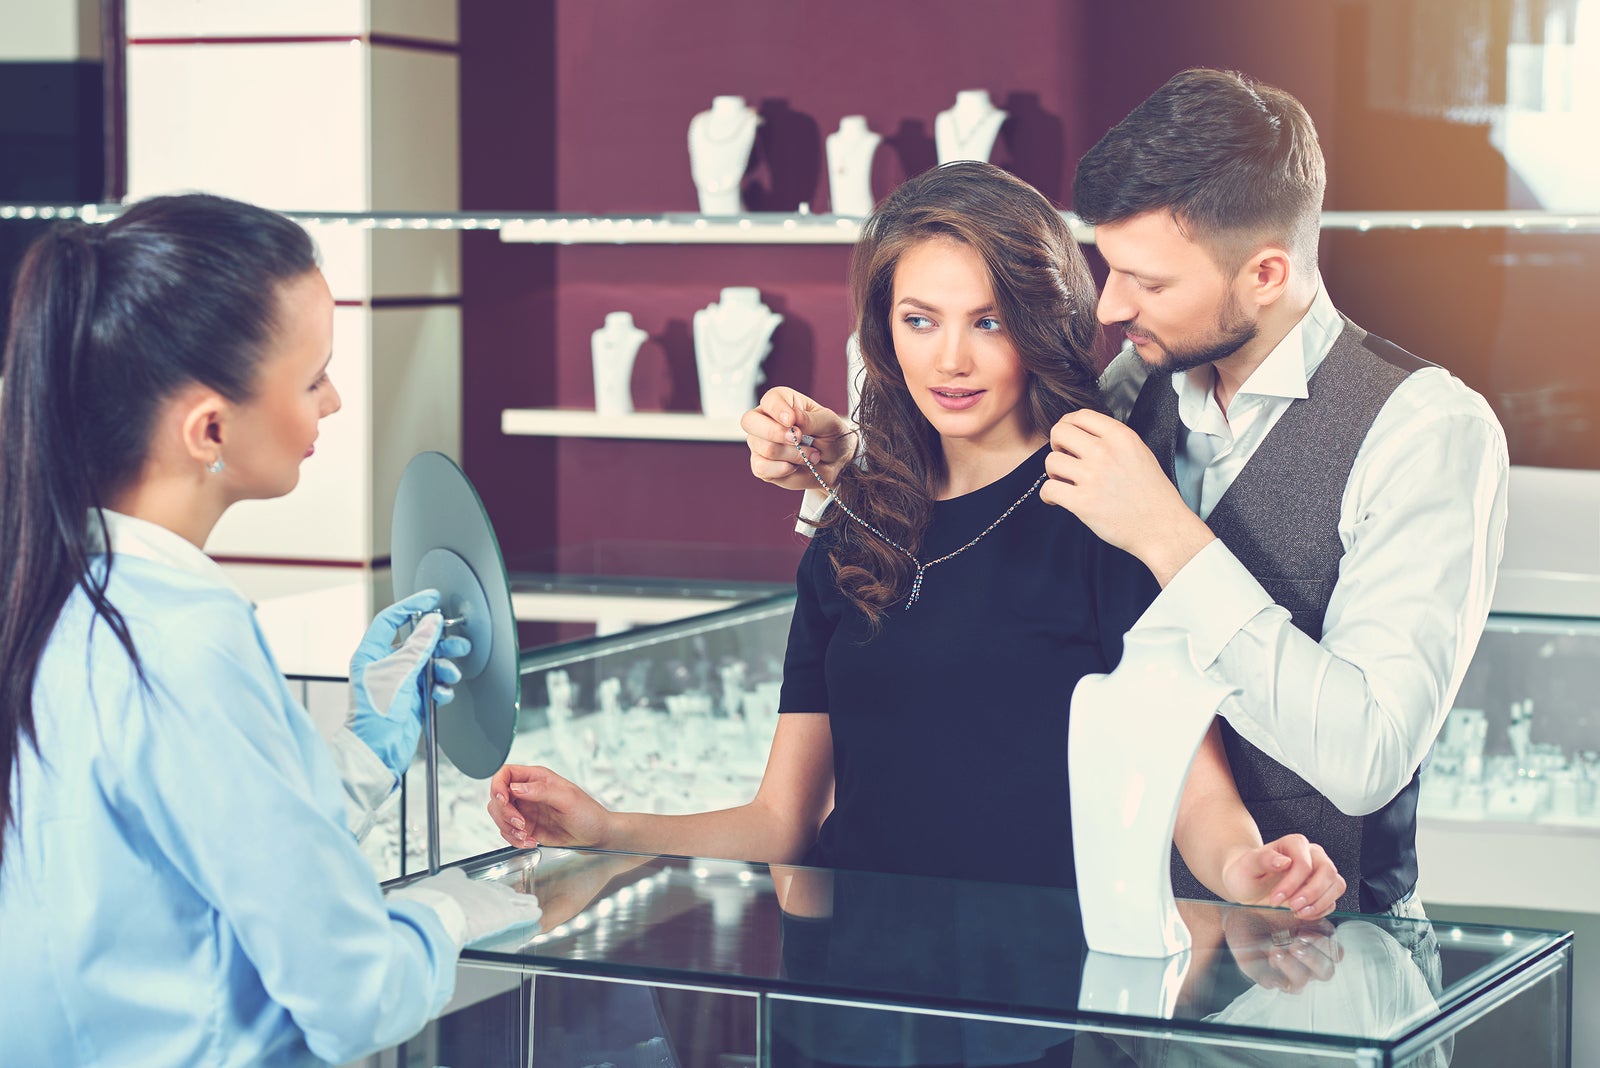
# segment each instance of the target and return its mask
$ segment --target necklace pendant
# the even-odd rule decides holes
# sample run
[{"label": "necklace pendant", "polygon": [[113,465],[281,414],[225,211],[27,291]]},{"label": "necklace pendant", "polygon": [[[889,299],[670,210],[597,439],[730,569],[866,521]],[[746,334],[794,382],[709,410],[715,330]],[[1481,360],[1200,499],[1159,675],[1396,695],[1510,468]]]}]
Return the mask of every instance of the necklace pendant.
[{"label": "necklace pendant", "polygon": [[914,578],[910,593],[903,610],[908,610],[915,604],[919,597],[923,580],[924,568],[919,567]]}]

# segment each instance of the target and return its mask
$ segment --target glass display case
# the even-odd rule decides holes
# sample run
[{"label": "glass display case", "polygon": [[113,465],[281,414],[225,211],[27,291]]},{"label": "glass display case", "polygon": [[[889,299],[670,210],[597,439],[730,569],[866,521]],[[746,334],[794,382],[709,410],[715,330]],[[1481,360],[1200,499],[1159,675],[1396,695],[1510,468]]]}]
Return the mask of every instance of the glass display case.
[{"label": "glass display case", "polygon": [[1417,842],[1421,869],[1420,893],[1428,904],[1596,915],[1594,897],[1579,878],[1549,876],[1548,857],[1560,857],[1564,871],[1583,872],[1600,863],[1600,584],[1600,472],[1512,466],[1504,550],[1491,612],[1455,700],[1422,770]]},{"label": "glass display case", "polygon": [[[609,806],[638,811],[669,813],[740,804],[752,797],[759,782],[777,717],[778,688],[794,593],[761,583],[695,583],[520,574],[513,577],[513,599],[520,625],[583,627],[588,636],[528,648],[521,657],[521,710],[508,762],[545,765],[581,785]],[[425,766],[419,758],[409,770],[397,797],[363,840],[362,849],[380,880],[396,878],[426,868]],[[486,811],[487,782],[465,777],[442,752],[439,760],[441,859],[446,864],[504,847]],[[284,663],[297,696],[319,722],[341,720],[347,700],[342,655],[326,651],[318,658],[291,658]],[[355,617],[363,620],[368,598],[363,591]],[[343,651],[342,640],[319,644]],[[301,597],[292,606],[299,611],[310,607]]]},{"label": "glass display case", "polygon": [[439,1020],[401,1050],[398,1063],[596,1064],[669,1066],[1014,1064],[1135,1065],[1565,1065],[1570,1059],[1571,934],[1349,915],[1306,924],[1281,911],[1206,903],[1183,903],[1194,946],[1186,955],[1160,962],[1103,957],[1085,950],[1075,893],[1052,888],[594,851],[506,851],[466,864],[473,877],[501,881],[538,896],[545,913],[542,927],[486,939],[463,952],[463,983],[488,996]]},{"label": "glass display case", "polygon": [[1600,830],[1600,620],[1497,614],[1491,616],[1455,703],[1423,772],[1419,811],[1423,816],[1465,820],[1505,820]]},{"label": "glass display case", "polygon": [[[508,763],[541,764],[571,779],[609,807],[645,812],[674,813],[731,806],[749,801],[758,786],[777,719],[778,689],[794,594],[746,591],[751,599],[684,618],[524,651],[521,663],[521,709]],[[439,764],[441,859],[446,863],[491,852],[505,845],[486,812],[487,783],[464,776],[442,753]],[[395,809],[364,840],[363,849],[381,878],[392,878],[426,867],[425,771],[421,760],[412,763]]]}]

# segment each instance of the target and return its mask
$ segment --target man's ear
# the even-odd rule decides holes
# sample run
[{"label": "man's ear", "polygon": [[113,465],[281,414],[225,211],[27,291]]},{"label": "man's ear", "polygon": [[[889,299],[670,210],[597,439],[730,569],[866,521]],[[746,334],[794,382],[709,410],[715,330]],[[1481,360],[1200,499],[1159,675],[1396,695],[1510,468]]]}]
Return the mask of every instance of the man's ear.
[{"label": "man's ear", "polygon": [[1258,307],[1264,309],[1279,300],[1287,290],[1292,274],[1292,260],[1288,250],[1276,245],[1267,245],[1255,251],[1242,266],[1239,280],[1250,301]]}]

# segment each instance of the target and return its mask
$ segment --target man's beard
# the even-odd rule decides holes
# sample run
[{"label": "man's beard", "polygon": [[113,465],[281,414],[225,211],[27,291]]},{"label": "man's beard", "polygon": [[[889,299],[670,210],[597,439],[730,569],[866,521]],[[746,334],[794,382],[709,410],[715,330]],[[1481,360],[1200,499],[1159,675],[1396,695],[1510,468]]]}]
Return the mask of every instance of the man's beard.
[{"label": "man's beard", "polygon": [[1212,336],[1199,343],[1175,346],[1168,344],[1155,335],[1137,327],[1137,320],[1121,324],[1123,328],[1148,338],[1165,357],[1159,364],[1148,360],[1135,348],[1134,353],[1149,371],[1176,374],[1213,363],[1231,356],[1258,335],[1257,323],[1246,316],[1234,298],[1227,303],[1219,309],[1216,331]]}]

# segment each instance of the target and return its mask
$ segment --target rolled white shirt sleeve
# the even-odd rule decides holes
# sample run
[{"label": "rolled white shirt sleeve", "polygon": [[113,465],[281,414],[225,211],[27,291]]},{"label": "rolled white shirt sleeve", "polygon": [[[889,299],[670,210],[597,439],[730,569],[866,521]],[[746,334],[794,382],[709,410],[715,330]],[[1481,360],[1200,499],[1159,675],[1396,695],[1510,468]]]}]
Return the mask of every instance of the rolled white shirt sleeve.
[{"label": "rolled white shirt sleeve", "polygon": [[328,747],[345,792],[346,823],[357,841],[362,841],[398,798],[398,780],[393,772],[372,749],[347,727],[342,727],[327,738]]},{"label": "rolled white shirt sleeve", "polygon": [[802,500],[799,510],[796,525],[797,532],[810,536],[814,531],[813,523],[822,517],[830,503],[830,496],[818,488],[802,490]]},{"label": "rolled white shirt sleeve", "polygon": [[1189,631],[1197,667],[1241,692],[1223,704],[1222,713],[1241,736],[1302,777],[1348,815],[1375,812],[1404,788],[1432,744],[1451,705],[1486,622],[1504,542],[1508,464],[1504,434],[1484,401],[1442,372],[1429,370],[1416,374],[1393,393],[1361,448],[1343,498],[1338,530],[1346,548],[1318,644],[1298,628],[1220,540],[1206,547],[1181,570],[1135,626],[1177,626]]}]

